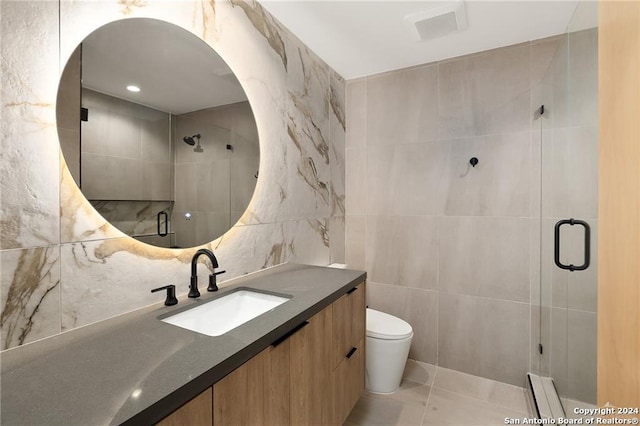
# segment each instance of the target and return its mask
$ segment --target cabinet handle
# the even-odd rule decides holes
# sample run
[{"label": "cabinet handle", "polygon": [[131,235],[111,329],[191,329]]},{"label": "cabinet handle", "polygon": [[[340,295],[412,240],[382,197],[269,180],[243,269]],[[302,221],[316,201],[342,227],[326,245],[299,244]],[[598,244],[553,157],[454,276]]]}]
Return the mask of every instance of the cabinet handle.
[{"label": "cabinet handle", "polygon": [[352,347],[352,349],[346,354],[346,358],[349,359],[354,355],[358,348],[356,347]]},{"label": "cabinet handle", "polygon": [[300,324],[278,339],[272,343],[271,347],[276,347],[282,343],[294,334],[309,324],[309,321],[304,321],[304,322]]},{"label": "cabinet handle", "polygon": [[350,294],[354,292],[359,288],[357,287],[355,287],[351,289],[346,292],[346,294]]}]

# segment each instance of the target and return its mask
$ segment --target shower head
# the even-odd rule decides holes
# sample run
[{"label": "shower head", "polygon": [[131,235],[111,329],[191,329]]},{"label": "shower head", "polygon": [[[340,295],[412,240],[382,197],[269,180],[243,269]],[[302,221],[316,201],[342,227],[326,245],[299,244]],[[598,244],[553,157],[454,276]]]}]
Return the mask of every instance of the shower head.
[{"label": "shower head", "polygon": [[[183,137],[183,141],[187,144],[191,146],[195,146],[194,151],[195,152],[204,152],[201,146],[200,147],[200,142],[201,134],[196,134],[192,136],[187,136]],[[196,140],[197,138],[197,142],[196,144]]]},{"label": "shower head", "polygon": [[194,141],[193,137],[189,136],[185,136],[183,139],[184,142],[191,146],[195,145],[195,141]]},{"label": "shower head", "polygon": [[198,143],[202,135],[198,134],[196,134],[192,136],[185,136],[183,139],[184,142],[191,146],[197,145],[196,144],[196,140],[195,142],[194,138],[198,139]]}]

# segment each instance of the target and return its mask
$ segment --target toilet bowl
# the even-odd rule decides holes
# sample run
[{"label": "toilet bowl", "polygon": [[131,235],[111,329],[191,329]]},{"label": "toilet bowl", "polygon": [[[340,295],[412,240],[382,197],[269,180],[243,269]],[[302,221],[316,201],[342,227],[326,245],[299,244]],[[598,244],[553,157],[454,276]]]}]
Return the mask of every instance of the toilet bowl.
[{"label": "toilet bowl", "polygon": [[399,318],[382,312],[367,308],[366,313],[366,375],[365,386],[368,392],[385,394],[397,392],[399,387],[409,352],[413,334],[411,325]]}]

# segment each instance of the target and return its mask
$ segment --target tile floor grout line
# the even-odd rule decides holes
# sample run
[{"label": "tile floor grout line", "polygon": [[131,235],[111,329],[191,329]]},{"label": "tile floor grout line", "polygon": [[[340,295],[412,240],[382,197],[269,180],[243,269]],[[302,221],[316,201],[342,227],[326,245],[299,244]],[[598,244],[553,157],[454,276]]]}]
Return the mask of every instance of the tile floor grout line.
[{"label": "tile floor grout line", "polygon": [[424,426],[424,422],[427,416],[427,413],[429,408],[429,404],[432,394],[435,383],[436,378],[439,368],[438,366],[435,366],[433,378],[431,381],[429,392],[425,405],[425,408],[421,419],[420,426]]},{"label": "tile floor grout line", "polygon": [[[461,396],[468,398],[488,404],[489,404],[495,407],[504,408],[517,412],[521,414],[529,415],[529,413],[521,411],[512,407],[499,404],[495,403],[495,402],[479,398],[465,394],[438,387],[432,385],[432,389],[435,388],[441,391]],[[429,397],[430,399],[431,393],[430,391]]]}]

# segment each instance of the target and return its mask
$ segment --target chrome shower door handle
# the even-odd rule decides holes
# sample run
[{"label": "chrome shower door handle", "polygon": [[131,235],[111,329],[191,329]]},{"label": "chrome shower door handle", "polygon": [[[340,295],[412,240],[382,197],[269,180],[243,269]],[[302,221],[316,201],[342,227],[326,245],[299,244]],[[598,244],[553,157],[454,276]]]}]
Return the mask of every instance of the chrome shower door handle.
[{"label": "chrome shower door handle", "polygon": [[[558,221],[555,226],[554,237],[554,259],[555,263],[559,268],[571,271],[578,271],[587,269],[590,264],[590,227],[587,222],[580,220],[571,218]],[[585,237],[584,242],[584,262],[581,266],[576,266],[572,264],[566,265],[560,261],[560,229],[562,226],[567,224],[572,226],[575,225],[580,225],[584,227],[584,233]]]}]

